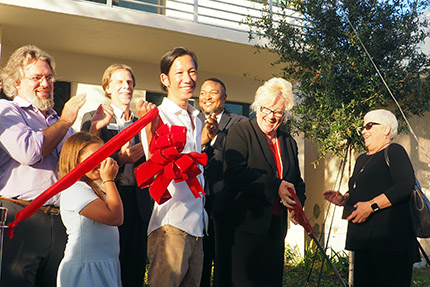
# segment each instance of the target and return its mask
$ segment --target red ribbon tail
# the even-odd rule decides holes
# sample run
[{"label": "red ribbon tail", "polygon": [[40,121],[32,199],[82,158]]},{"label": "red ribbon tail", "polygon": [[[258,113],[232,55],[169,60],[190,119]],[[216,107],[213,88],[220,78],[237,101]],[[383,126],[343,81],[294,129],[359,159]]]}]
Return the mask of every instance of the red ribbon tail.
[{"label": "red ribbon tail", "polygon": [[8,225],[9,228],[6,229],[6,231],[10,239],[12,239],[14,234],[14,230],[17,224],[18,223],[12,222],[9,224]]},{"label": "red ribbon tail", "polygon": [[144,188],[149,186],[154,180],[154,175],[160,171],[163,167],[157,165],[153,162],[151,160],[144,162],[134,169],[134,173],[137,185],[141,188]]},{"label": "red ribbon tail", "polygon": [[313,229],[304,211],[301,203],[293,189],[289,189],[289,193],[293,196],[294,200],[296,203],[294,206],[295,215],[298,222],[305,230],[309,235],[309,236],[313,237],[315,234]]},{"label": "red ribbon tail", "polygon": [[172,197],[169,191],[168,190],[167,188],[163,193],[160,199],[159,203],[160,205],[172,198]]},{"label": "red ribbon tail", "polygon": [[204,195],[205,195],[205,193],[200,183],[195,176],[186,180],[186,182],[189,187],[195,198],[201,198],[201,194]]},{"label": "red ribbon tail", "polygon": [[168,200],[172,197],[170,193],[167,188],[171,181],[171,180],[166,178],[164,172],[163,172],[159,174],[151,185],[149,190],[150,192],[151,197],[160,205],[167,201]]}]

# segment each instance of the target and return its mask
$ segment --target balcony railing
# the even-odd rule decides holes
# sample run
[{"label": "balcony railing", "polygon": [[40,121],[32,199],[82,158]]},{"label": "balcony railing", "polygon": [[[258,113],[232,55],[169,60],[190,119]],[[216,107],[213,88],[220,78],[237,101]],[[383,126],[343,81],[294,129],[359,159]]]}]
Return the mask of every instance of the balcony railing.
[{"label": "balcony railing", "polygon": [[[253,17],[257,18],[261,17],[261,13],[264,6],[259,0],[237,0],[233,1],[213,0],[85,0],[85,1],[101,3],[111,7],[122,7],[150,13],[160,14],[172,18],[184,20],[196,23],[225,28],[233,30],[245,32],[249,31],[249,27],[243,21],[248,17]],[[268,0],[268,7],[275,22],[281,17],[286,17],[290,23],[300,26],[300,18],[295,10],[289,9],[286,16],[282,16],[279,4],[279,0]]]}]

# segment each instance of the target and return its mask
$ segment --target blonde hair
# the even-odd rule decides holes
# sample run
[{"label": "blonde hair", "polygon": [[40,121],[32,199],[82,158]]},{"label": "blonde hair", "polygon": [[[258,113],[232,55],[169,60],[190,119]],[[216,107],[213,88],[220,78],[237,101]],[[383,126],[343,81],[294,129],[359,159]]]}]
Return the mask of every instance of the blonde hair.
[{"label": "blonde hair", "polygon": [[136,83],[134,75],[131,67],[127,65],[123,64],[112,64],[105,70],[103,75],[102,78],[102,85],[104,92],[105,90],[105,95],[107,98],[111,98],[111,96],[107,91],[107,87],[109,86],[113,73],[119,70],[124,70],[129,72],[133,80],[133,87],[135,87]]},{"label": "blonde hair", "polygon": [[[76,167],[80,163],[79,160],[80,156],[84,153],[89,145],[95,143],[99,143],[103,144],[104,142],[101,138],[95,135],[88,132],[78,132],[69,137],[65,142],[62,148],[59,160],[59,173],[61,178],[63,177]],[[99,197],[103,199],[103,194],[101,190],[98,186],[94,181],[90,179],[84,174],[80,179],[80,180],[85,182],[92,188]]]},{"label": "blonde hair", "polygon": [[54,77],[55,75],[55,62],[52,56],[47,53],[39,48],[33,45],[27,45],[21,47],[12,53],[6,65],[0,72],[0,79],[2,79],[2,84],[5,95],[11,99],[15,98],[18,93],[16,88],[15,83],[21,80],[24,76],[24,68],[28,65],[36,62],[40,60],[45,62],[49,65]]},{"label": "blonde hair", "polygon": [[278,98],[284,98],[284,111],[290,111],[294,105],[294,96],[292,90],[292,84],[288,81],[282,78],[278,78],[274,77],[266,82],[258,88],[256,92],[254,101],[251,105],[252,111],[257,112],[258,108],[262,106],[269,106],[273,104]]},{"label": "blonde hair", "polygon": [[394,114],[391,112],[387,110],[383,109],[376,109],[378,110],[373,110],[367,113],[364,117],[364,119],[369,118],[373,119],[371,120],[382,125],[389,126],[391,130],[390,131],[390,139],[393,139],[398,133],[398,122]]}]

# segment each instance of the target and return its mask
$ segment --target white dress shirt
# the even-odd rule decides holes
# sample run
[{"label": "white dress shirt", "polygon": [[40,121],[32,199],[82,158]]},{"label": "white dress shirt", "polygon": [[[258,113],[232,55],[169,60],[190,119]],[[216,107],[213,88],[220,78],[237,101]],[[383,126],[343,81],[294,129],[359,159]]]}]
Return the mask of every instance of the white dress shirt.
[{"label": "white dress shirt", "polygon": [[[160,205],[155,202],[148,228],[148,235],[153,231],[164,225],[171,225],[184,231],[193,236],[199,237],[203,237],[208,223],[208,216],[204,207],[204,195],[200,198],[195,198],[186,182],[182,181],[177,183],[173,181],[168,185],[168,190],[171,194],[172,198]],[[197,117],[199,113],[195,108],[188,104],[187,111],[181,108],[169,99],[165,98],[158,108],[160,117],[165,124],[171,125],[184,126],[187,128],[186,143],[182,153],[201,152],[201,137],[202,123]],[[142,129],[141,137],[144,150],[146,155],[148,155],[148,146],[146,134]],[[199,164],[199,168],[203,172],[196,177],[204,188],[203,167]]]}]

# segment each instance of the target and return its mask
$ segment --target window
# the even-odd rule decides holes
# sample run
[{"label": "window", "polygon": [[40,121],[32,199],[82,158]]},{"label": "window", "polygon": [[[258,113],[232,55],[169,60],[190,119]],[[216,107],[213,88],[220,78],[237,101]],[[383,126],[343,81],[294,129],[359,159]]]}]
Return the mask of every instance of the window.
[{"label": "window", "polygon": [[70,94],[71,86],[70,82],[66,82],[58,81],[54,83],[54,100],[55,104],[54,109],[60,116],[64,106],[64,105],[70,98]]},{"label": "window", "polygon": [[[157,5],[165,5],[165,1],[163,0],[135,0],[132,2],[130,2],[126,0],[113,0],[113,5],[115,6],[124,7],[137,10],[144,11],[152,13],[160,14],[164,14],[164,9],[157,7]],[[135,2],[140,2],[143,4],[137,3]]]},{"label": "window", "polygon": [[242,103],[228,102],[228,100],[225,104],[225,110],[229,111],[228,112],[249,117],[250,106],[251,105]]},{"label": "window", "polygon": [[157,106],[161,104],[165,95],[164,93],[151,92],[147,91],[146,92],[146,101],[150,102],[156,105]]}]

